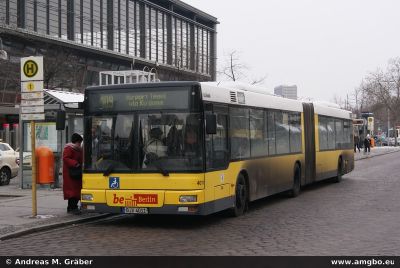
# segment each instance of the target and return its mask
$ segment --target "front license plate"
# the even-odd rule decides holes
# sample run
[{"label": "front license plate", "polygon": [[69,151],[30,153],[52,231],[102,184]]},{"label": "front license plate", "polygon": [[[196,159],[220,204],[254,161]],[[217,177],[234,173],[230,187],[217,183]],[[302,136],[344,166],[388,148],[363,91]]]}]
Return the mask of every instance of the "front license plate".
[{"label": "front license plate", "polygon": [[123,209],[123,213],[128,214],[148,214],[148,208],[136,208],[126,207],[124,208]]}]

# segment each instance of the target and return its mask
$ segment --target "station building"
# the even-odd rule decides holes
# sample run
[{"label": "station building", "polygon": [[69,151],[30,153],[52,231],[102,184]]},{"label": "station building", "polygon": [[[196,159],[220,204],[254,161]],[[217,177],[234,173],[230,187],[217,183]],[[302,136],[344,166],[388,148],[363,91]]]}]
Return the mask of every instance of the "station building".
[{"label": "station building", "polygon": [[[216,77],[216,27],[218,23],[216,18],[179,0],[0,0],[0,139],[14,137],[7,141],[15,148],[20,147],[21,169],[21,188],[31,187],[31,168],[29,160],[31,154],[30,141],[30,124],[19,120],[20,88],[20,58],[30,56],[43,56],[44,60],[45,115],[46,121],[36,123],[36,130],[43,134],[36,138],[37,145],[43,144],[51,147],[55,155],[55,187],[59,187],[62,148],[73,132],[83,133],[82,111],[77,103],[82,102],[84,89],[88,86],[103,84],[99,72],[135,70],[150,73],[154,80],[167,81],[214,81]],[[59,110],[67,112],[66,130],[56,130],[56,117]]]},{"label": "station building", "polygon": [[99,84],[99,72],[104,71],[137,70],[152,72],[160,81],[181,80],[210,81],[216,80],[216,27],[218,23],[216,18],[179,0],[0,0],[0,51],[5,51],[6,56],[0,57],[0,132],[5,124],[12,126],[18,123],[18,105],[20,101],[20,57],[44,55],[44,85],[45,89],[70,91],[83,93],[85,87]]}]

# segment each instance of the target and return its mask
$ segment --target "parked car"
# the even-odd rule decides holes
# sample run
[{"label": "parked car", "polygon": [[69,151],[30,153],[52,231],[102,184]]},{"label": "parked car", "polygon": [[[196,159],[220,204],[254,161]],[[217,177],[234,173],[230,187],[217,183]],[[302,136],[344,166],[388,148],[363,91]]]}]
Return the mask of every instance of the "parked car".
[{"label": "parked car", "polygon": [[[382,140],[381,145],[384,146],[395,146],[396,141],[394,137],[387,137],[383,139]],[[398,137],[397,139],[397,144],[399,144],[400,143],[400,139]]]},{"label": "parked car", "polygon": [[14,151],[10,145],[9,144],[0,142],[0,186],[9,184],[11,179],[12,178],[16,177],[18,175],[19,165],[18,166],[19,160],[18,153]]}]

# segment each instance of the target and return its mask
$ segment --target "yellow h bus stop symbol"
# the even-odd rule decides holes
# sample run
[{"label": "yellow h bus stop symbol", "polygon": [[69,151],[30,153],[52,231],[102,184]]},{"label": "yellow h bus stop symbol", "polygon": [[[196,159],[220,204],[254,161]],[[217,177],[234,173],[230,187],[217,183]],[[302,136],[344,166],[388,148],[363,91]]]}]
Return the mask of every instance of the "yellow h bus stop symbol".
[{"label": "yellow h bus stop symbol", "polygon": [[23,70],[26,77],[31,78],[35,76],[37,74],[38,70],[38,66],[36,62],[32,60],[27,60],[29,61],[26,61],[23,67]]}]

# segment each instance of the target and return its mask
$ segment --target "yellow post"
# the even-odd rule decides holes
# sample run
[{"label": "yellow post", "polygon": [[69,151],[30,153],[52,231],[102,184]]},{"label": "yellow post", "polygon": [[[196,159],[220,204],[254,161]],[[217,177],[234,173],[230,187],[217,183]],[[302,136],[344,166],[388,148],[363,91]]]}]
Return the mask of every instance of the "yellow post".
[{"label": "yellow post", "polygon": [[32,156],[31,154],[32,160],[31,158],[32,166],[32,217],[36,217],[37,215],[37,204],[36,185],[36,164],[35,145],[35,122],[33,121],[31,121],[31,146]]}]

